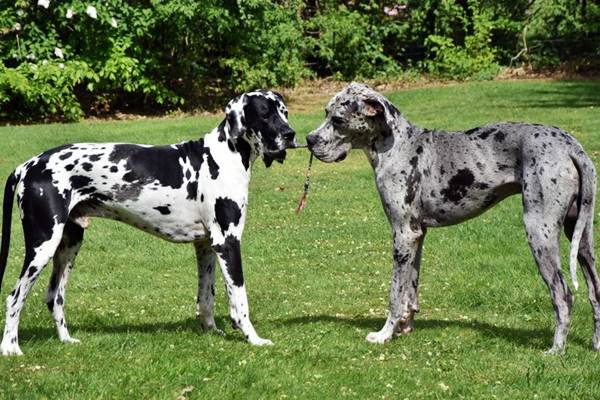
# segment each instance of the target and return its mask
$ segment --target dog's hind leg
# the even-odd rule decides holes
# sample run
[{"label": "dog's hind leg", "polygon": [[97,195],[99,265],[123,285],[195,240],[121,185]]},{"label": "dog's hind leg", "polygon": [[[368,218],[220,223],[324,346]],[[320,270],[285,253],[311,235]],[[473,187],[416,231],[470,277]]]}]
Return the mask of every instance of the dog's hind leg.
[{"label": "dog's hind leg", "polygon": [[6,319],[4,333],[0,348],[3,355],[22,355],[18,341],[18,330],[20,315],[27,296],[30,290],[43,269],[54,254],[61,240],[66,220],[67,209],[63,204],[35,203],[28,204],[26,197],[23,202],[23,227],[25,239],[25,257],[23,266],[20,276],[14,289],[6,299]]},{"label": "dog's hind leg", "polygon": [[66,343],[79,343],[79,340],[72,338],[68,331],[64,310],[66,298],[65,296],[66,286],[70,273],[73,268],[75,258],[82,244],[84,233],[84,228],[70,220],[66,224],[63,233],[62,239],[53,257],[53,269],[48,288],[45,297],[45,301],[54,319],[60,341]]},{"label": "dog's hind leg", "polygon": [[[578,260],[582,268],[583,273],[587,283],[589,300],[593,311],[594,326],[593,347],[596,350],[600,350],[600,282],[595,265],[595,260],[593,248],[593,238],[590,226],[586,226],[580,243],[578,255]],[[565,219],[564,228],[565,234],[569,240],[571,240],[578,214],[577,204],[574,200]]]},{"label": "dog's hind leg", "polygon": [[214,282],[214,271],[216,256],[208,241],[199,241],[194,243],[196,254],[198,273],[198,287],[196,311],[196,315],[204,330],[213,330],[219,333],[223,333],[216,326],[214,319],[214,297],[215,293]]},{"label": "dog's hind leg", "polygon": [[561,226],[573,197],[572,193],[576,192],[576,181],[568,179],[565,175],[557,177],[560,189],[556,190],[544,183],[550,179],[539,171],[531,168],[524,172],[523,197],[523,220],[529,244],[540,273],[548,287],[555,313],[556,323],[553,345],[546,354],[559,354],[564,352],[571,319],[573,296],[563,277],[560,266],[559,242]]}]

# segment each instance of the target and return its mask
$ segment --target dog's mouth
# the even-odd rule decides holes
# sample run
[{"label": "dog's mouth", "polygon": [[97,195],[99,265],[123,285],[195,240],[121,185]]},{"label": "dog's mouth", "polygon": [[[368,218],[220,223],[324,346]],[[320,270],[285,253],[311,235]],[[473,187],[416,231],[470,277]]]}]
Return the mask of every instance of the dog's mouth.
[{"label": "dog's mouth", "polygon": [[266,167],[268,168],[272,165],[273,161],[278,161],[281,165],[285,159],[287,154],[285,149],[280,149],[282,150],[268,151],[263,153],[263,160]]},{"label": "dog's mouth", "polygon": [[347,152],[344,152],[338,156],[334,161],[335,162],[339,162],[344,160],[347,156]]}]

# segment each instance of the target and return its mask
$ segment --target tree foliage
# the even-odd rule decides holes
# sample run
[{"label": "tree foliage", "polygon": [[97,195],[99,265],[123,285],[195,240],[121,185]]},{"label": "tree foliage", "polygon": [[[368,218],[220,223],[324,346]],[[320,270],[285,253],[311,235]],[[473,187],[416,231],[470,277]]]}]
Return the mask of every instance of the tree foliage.
[{"label": "tree foliage", "polygon": [[600,64],[600,3],[592,0],[403,0],[397,1],[267,0],[143,0],[134,2],[125,0],[0,0],[0,118],[14,120],[60,119],[75,120],[86,114],[99,114],[116,110],[145,110],[158,111],[182,107],[191,108],[221,103],[224,96],[258,87],[293,86],[305,78],[330,76],[336,79],[396,79],[409,71],[456,79],[485,79],[495,76],[502,65],[521,63],[543,68],[565,65],[578,69],[597,69]]}]

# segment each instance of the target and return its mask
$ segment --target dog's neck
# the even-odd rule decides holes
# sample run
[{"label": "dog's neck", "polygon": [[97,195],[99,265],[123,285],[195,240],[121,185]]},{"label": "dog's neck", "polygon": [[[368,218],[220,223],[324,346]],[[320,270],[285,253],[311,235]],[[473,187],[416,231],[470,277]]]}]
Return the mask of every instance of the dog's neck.
[{"label": "dog's neck", "polygon": [[204,136],[204,140],[205,144],[219,153],[222,157],[231,158],[231,162],[241,162],[249,175],[251,171],[253,163],[259,156],[259,152],[255,145],[249,142],[244,134],[236,138],[232,138],[226,125],[224,120],[214,129],[209,133]]},{"label": "dog's neck", "polygon": [[394,162],[394,157],[393,155],[409,144],[419,129],[413,125],[405,118],[400,114],[389,123],[391,130],[391,134],[385,134],[385,132],[377,132],[370,144],[363,149],[376,173],[380,170],[386,168],[389,162]]}]

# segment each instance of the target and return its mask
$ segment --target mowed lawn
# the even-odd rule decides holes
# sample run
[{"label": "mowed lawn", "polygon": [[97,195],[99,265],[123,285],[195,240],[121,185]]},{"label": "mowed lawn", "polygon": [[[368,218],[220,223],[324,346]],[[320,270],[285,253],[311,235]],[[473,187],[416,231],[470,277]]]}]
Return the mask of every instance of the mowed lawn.
[{"label": "mowed lawn", "polygon": [[[364,336],[381,327],[386,317],[391,266],[390,230],[374,185],[371,169],[363,153],[355,150],[344,162],[331,165],[315,162],[307,209],[299,216],[293,213],[301,193],[308,152],[304,150],[291,151],[285,164],[266,169],[261,161],[255,164],[250,189],[250,204],[242,251],[252,320],[259,334],[274,341],[273,347],[257,348],[245,343],[240,332],[231,329],[221,275],[217,274],[216,317],[226,337],[203,333],[195,319],[196,270],[193,246],[171,244],[114,221],[93,219],[67,290],[67,317],[72,335],[83,342],[77,346],[60,344],[43,298],[51,268],[47,268],[31,292],[21,320],[20,341],[25,357],[0,358],[0,398],[196,398],[391,398],[573,398],[600,398],[600,354],[591,351],[592,317],[585,285],[577,292],[566,355],[558,358],[542,354],[552,343],[554,316],[547,289],[539,276],[524,236],[520,195],[513,197],[476,219],[458,226],[430,230],[426,239],[421,272],[420,305],[415,332],[384,345],[368,344]],[[493,121],[525,121],[557,125],[574,133],[600,168],[600,81],[509,81],[465,84],[388,93],[391,100],[418,126],[451,130],[465,129]],[[63,143],[97,141],[163,144],[198,138],[221,121],[216,117],[191,117],[123,122],[89,122],[0,128],[0,176],[2,184],[14,166],[43,150]],[[4,325],[4,301],[20,273],[24,244],[15,206],[11,251],[2,289],[1,321]],[[320,123],[327,98],[317,98],[310,114],[290,114],[300,140]],[[563,270],[568,270],[563,250]],[[600,236],[595,223],[596,244]]]}]

